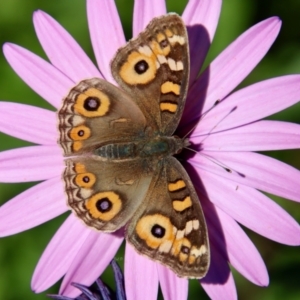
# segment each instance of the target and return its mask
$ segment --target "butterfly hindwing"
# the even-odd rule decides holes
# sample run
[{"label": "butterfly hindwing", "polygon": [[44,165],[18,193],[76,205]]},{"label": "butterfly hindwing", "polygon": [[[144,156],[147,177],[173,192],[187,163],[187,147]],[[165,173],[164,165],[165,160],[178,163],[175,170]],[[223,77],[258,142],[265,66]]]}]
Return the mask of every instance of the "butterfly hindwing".
[{"label": "butterfly hindwing", "polygon": [[189,74],[189,58],[188,39],[185,25],[179,16],[175,14],[170,14],[165,16],[153,19],[142,33],[137,38],[132,40],[124,47],[119,49],[111,64],[113,76],[120,86],[131,94],[143,112],[147,119],[147,123],[155,130],[167,135],[173,134],[180,120],[184,106],[187,91]]},{"label": "butterfly hindwing", "polygon": [[158,163],[162,164],[153,178],[146,196],[143,202],[140,206],[137,212],[129,222],[126,232],[126,238],[140,253],[148,256],[154,260],[161,262],[167,265],[176,273],[181,277],[187,277],[202,278],[206,273],[210,263],[208,236],[204,217],[199,200],[191,181],[185,170],[179,162],[174,157],[170,157]]},{"label": "butterfly hindwing", "polygon": [[65,188],[68,200],[68,204],[76,215],[89,226],[98,230],[110,232],[118,229],[126,223],[132,216],[142,201],[149,187],[152,178],[152,174],[145,171],[142,160],[124,161],[118,163],[114,163],[109,161],[103,161],[96,157],[78,157],[78,158],[66,160],[66,168],[63,175],[65,183]]}]

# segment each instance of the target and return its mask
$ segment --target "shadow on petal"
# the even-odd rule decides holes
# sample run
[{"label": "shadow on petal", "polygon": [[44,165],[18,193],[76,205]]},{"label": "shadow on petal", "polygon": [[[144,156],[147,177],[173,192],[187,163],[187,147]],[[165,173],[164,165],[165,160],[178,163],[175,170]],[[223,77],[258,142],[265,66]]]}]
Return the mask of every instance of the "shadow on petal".
[{"label": "shadow on petal", "polygon": [[[211,261],[209,269],[207,274],[203,280],[204,282],[212,284],[217,284],[221,285],[227,282],[230,276],[230,270],[227,262],[228,260],[228,256],[225,238],[221,222],[215,209],[212,203],[207,199],[209,199],[204,186],[200,177],[196,170],[190,165],[186,163],[184,166],[192,180],[197,192],[204,214],[205,218],[209,220],[213,225],[213,229],[211,226],[207,228],[209,237],[211,256]],[[219,245],[217,249],[215,245]],[[221,244],[222,248],[219,248]]]}]

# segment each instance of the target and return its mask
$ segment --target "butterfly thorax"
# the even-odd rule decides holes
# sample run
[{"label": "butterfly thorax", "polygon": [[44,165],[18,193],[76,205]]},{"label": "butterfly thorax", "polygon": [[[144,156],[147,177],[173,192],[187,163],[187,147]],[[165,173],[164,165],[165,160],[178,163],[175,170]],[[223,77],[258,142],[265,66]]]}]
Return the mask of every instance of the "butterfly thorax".
[{"label": "butterfly thorax", "polygon": [[157,135],[157,136],[151,138],[147,138],[137,141],[132,142],[128,142],[112,143],[104,145],[96,149],[95,154],[99,156],[108,160],[125,160],[137,158],[158,158],[158,159],[170,156],[179,153],[184,147],[188,145],[188,139],[182,139],[176,136],[169,137]]}]

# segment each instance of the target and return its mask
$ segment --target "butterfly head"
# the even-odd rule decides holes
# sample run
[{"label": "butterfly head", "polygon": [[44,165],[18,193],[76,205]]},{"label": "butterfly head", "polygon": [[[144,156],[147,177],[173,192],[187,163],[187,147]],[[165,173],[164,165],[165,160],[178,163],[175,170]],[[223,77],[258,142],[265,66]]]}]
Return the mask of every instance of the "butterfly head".
[{"label": "butterfly head", "polygon": [[175,135],[172,137],[174,140],[174,154],[178,154],[181,153],[183,149],[188,147],[189,145],[190,147],[190,143],[188,138],[181,138]]}]

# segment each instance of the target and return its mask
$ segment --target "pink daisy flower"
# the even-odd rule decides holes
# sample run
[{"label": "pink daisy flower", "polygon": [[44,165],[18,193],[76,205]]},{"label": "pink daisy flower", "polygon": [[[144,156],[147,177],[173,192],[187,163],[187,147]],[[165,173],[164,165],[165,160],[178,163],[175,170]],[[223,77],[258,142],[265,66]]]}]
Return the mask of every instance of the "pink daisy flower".
[{"label": "pink daisy flower", "polygon": [[[230,265],[251,282],[261,286],[268,285],[268,273],[260,254],[238,223],[272,240],[289,245],[300,245],[300,227],[294,219],[261,191],[296,201],[300,201],[300,172],[294,168],[267,156],[252,151],[258,151],[300,148],[300,127],[296,124],[261,119],[297,103],[300,98],[300,75],[284,76],[260,82],[237,91],[232,92],[260,61],[273,43],[279,31],[281,23],[279,19],[274,17],[261,22],[249,29],[224,50],[201,75],[197,77],[214,35],[221,7],[221,0],[190,0],[181,16],[188,27],[191,56],[190,86],[185,110],[178,131],[181,135],[196,124],[200,117],[219,100],[219,104],[204,116],[188,138],[194,144],[200,145],[198,154],[184,162],[199,194],[208,227],[211,251],[211,264],[208,274],[200,283],[211,299],[236,299],[237,295]],[[0,152],[0,182],[19,182],[42,181],[9,201],[0,208],[0,236],[7,236],[29,229],[56,217],[68,210],[61,174],[64,168],[64,158],[58,143],[57,118],[54,112],[32,106],[8,102],[0,102],[0,131],[38,145]],[[114,2],[110,0],[87,0],[87,9],[90,34],[98,66],[94,65],[76,42],[52,17],[41,11],[34,12],[34,26],[40,42],[49,59],[50,63],[21,47],[10,43],[4,45],[4,55],[15,72],[37,93],[54,107],[59,110],[63,98],[76,83],[86,78],[97,77],[113,82],[109,63],[119,47],[126,44],[120,21]],[[112,259],[124,239],[123,230],[110,234],[96,232],[84,226],[72,213],[58,230],[46,248],[37,265],[32,278],[32,289],[38,293],[47,289],[63,277],[60,294],[74,298],[80,291],[70,284],[75,281],[88,286],[97,279]],[[126,245],[125,258],[125,283],[127,299],[155,299],[160,285],[165,299],[186,299],[188,291],[188,280],[179,278],[171,271],[163,266],[137,254],[130,245]],[[153,17],[166,14],[165,1],[157,0],[154,5],[149,1],[141,0],[134,3],[133,37],[142,31]]]}]

